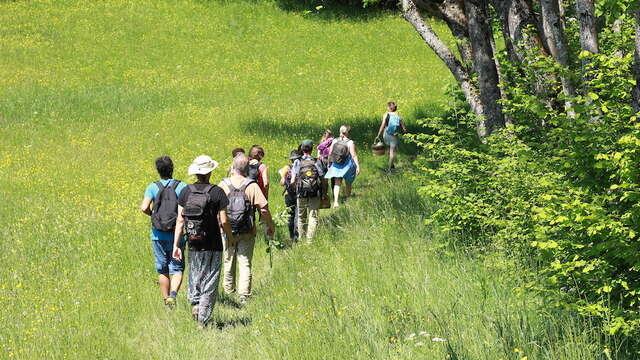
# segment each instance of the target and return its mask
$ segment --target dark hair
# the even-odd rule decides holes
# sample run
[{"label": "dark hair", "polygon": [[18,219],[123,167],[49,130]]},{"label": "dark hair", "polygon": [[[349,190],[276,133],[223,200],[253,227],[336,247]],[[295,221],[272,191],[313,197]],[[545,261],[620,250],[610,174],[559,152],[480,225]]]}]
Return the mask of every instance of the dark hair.
[{"label": "dark hair", "polygon": [[173,163],[170,157],[166,156],[160,156],[162,157],[158,157],[155,161],[155,165],[158,172],[161,177],[171,178],[173,173]]},{"label": "dark hair", "polygon": [[388,105],[387,103],[389,109],[394,112],[397,110],[397,106],[396,102],[392,101],[390,101],[389,103],[388,101]]},{"label": "dark hair", "polygon": [[302,152],[305,153],[311,153],[312,151],[312,146],[302,146],[301,149]]},{"label": "dark hair", "polygon": [[257,145],[253,145],[250,150],[249,157],[251,159],[260,160],[265,157],[264,150],[261,146]]},{"label": "dark hair", "polygon": [[236,155],[240,153],[245,153],[245,150],[242,148],[236,148],[232,150],[231,155],[232,153],[232,158],[235,158]]}]

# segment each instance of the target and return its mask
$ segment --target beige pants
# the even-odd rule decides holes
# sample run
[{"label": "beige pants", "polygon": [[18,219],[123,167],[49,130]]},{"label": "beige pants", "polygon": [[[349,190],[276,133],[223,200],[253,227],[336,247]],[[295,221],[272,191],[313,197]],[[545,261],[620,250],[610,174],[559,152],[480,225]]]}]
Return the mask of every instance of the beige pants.
[{"label": "beige pants", "polygon": [[241,296],[251,296],[251,270],[252,260],[255,243],[255,235],[251,234],[242,234],[237,236],[237,243],[229,248],[224,240],[224,271],[223,286],[226,293],[233,293],[235,290],[235,284],[236,262],[238,270],[238,294]]},{"label": "beige pants", "polygon": [[298,223],[298,228],[299,238],[302,239],[306,235],[307,239],[310,240],[314,237],[317,228],[320,204],[320,197],[315,197],[313,198],[298,198],[297,201]]}]

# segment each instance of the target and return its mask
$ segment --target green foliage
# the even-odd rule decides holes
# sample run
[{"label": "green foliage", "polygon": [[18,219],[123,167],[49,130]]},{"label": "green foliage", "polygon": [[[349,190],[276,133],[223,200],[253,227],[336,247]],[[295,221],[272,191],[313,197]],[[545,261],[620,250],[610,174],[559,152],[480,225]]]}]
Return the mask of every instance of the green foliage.
[{"label": "green foliage", "polygon": [[[445,117],[421,120],[425,132],[411,137],[425,151],[415,162],[423,171],[417,178],[422,196],[437,200],[439,207],[430,219],[446,224],[449,229],[463,235],[458,237],[466,245],[512,256],[511,268],[518,268],[530,281],[528,286],[544,293],[550,303],[599,319],[606,334],[618,334],[631,343],[639,341],[636,335],[640,327],[640,244],[637,233],[640,222],[640,126],[631,106],[631,89],[634,82],[631,76],[632,53],[624,51],[630,48],[630,25],[625,23],[620,31],[628,36],[604,30],[601,37],[612,41],[603,45],[601,54],[580,53],[571,69],[562,68],[551,59],[532,51],[524,63],[512,64],[501,54],[505,99],[502,104],[512,124],[479,143],[473,132],[473,121],[456,91]],[[570,117],[562,108],[564,100],[558,79],[560,73],[571,77],[580,84],[581,93],[572,100],[576,117]],[[586,74],[580,74],[580,61],[587,59]],[[575,35],[568,41],[576,43]]]}]

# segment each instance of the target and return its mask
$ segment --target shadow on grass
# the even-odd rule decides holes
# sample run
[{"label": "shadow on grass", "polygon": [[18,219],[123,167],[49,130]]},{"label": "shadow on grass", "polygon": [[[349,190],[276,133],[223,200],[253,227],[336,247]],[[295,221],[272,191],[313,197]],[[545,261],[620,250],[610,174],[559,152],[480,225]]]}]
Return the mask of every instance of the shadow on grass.
[{"label": "shadow on grass", "polygon": [[216,321],[216,328],[219,330],[223,330],[229,328],[234,328],[238,326],[247,326],[251,324],[251,319],[248,317],[237,317],[239,318],[235,318],[224,321]]},{"label": "shadow on grass", "polygon": [[[308,20],[315,21],[368,21],[373,20],[382,16],[391,14],[396,7],[397,0],[381,0],[376,4],[363,7],[363,0],[273,0],[277,7],[287,12],[303,14]],[[243,0],[246,2],[255,3],[264,2],[264,0]],[[211,0],[198,0],[199,2],[204,3],[214,2]],[[222,2],[230,2],[233,0],[226,0]]]},{"label": "shadow on grass", "polygon": [[[378,118],[362,117],[343,117],[334,119],[329,125],[323,125],[313,121],[294,121],[290,119],[282,118],[277,118],[257,117],[244,120],[240,122],[240,127],[243,132],[249,133],[259,138],[276,138],[282,140],[289,139],[290,143],[297,144],[306,139],[312,139],[316,145],[326,129],[331,130],[336,137],[339,133],[339,129],[342,125],[346,125],[350,126],[350,138],[357,144],[357,150],[360,154],[370,151],[380,124]],[[415,145],[403,140],[398,152],[407,155],[414,155],[419,150]],[[418,126],[412,126],[408,128],[409,132],[419,131]]]}]

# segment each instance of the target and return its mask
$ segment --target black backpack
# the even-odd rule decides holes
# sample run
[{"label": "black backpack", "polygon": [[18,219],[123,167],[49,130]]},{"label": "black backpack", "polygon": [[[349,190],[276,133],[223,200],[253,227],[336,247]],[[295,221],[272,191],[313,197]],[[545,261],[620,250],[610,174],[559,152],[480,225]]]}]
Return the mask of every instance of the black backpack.
[{"label": "black backpack", "polygon": [[183,210],[183,215],[185,218],[185,224],[187,239],[190,243],[200,243],[204,242],[208,235],[205,226],[205,219],[211,216],[211,210],[209,206],[210,200],[209,192],[213,187],[215,185],[209,184],[201,190],[198,190],[194,184],[188,185],[190,192]]},{"label": "black backpack", "polygon": [[344,164],[348,158],[350,154],[349,143],[341,138],[335,140],[333,146],[332,152],[330,153],[329,160],[333,163],[340,164]]},{"label": "black backpack", "polygon": [[313,158],[301,159],[298,176],[298,187],[297,191],[298,197],[303,198],[317,197],[320,196],[321,186],[321,181],[318,170],[316,166],[317,159]]},{"label": "black backpack", "polygon": [[229,190],[228,198],[229,202],[227,209],[227,214],[232,230],[233,234],[243,234],[251,232],[255,223],[254,214],[255,208],[246,194],[247,187],[254,182],[252,179],[246,178],[238,189],[231,182],[230,178],[226,178],[223,180]]},{"label": "black backpack", "polygon": [[159,181],[155,182],[159,189],[159,193],[155,196],[151,218],[152,226],[159,231],[168,232],[173,232],[175,228],[177,216],[178,199],[177,198],[176,189],[180,182],[179,180],[175,180],[165,186]]},{"label": "black backpack", "polygon": [[254,164],[249,164],[249,168],[247,176],[247,178],[257,182],[259,177],[259,169],[262,164],[261,162],[258,162]]}]

